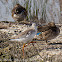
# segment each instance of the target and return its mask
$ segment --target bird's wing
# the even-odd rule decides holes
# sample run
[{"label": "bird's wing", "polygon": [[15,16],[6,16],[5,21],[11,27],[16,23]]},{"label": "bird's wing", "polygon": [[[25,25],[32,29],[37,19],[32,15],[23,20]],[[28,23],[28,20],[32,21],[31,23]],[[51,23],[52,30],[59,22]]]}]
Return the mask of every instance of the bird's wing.
[{"label": "bird's wing", "polygon": [[27,37],[33,33],[34,32],[36,31],[33,29],[29,29],[25,31],[20,33],[16,36],[11,38],[12,39],[16,39],[22,37],[20,38],[24,37]]}]

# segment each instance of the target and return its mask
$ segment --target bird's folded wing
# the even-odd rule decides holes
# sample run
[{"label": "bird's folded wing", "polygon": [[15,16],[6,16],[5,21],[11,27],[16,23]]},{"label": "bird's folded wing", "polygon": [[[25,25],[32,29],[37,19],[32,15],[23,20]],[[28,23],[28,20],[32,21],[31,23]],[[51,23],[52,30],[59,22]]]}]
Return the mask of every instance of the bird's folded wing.
[{"label": "bird's folded wing", "polygon": [[42,26],[38,26],[38,31],[41,32],[45,31],[49,29],[49,26],[48,25],[44,25]]},{"label": "bird's folded wing", "polygon": [[29,29],[25,31],[20,33],[16,36],[11,38],[11,39],[15,39],[19,38],[26,37],[30,35],[34,32],[36,31],[33,29]]}]

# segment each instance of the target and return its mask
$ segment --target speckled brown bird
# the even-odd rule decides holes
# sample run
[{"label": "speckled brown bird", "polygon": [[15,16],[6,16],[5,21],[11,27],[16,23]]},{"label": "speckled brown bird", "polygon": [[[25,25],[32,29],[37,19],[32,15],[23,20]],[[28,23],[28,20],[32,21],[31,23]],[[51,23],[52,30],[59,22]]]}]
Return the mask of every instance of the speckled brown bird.
[{"label": "speckled brown bird", "polygon": [[19,22],[24,20],[25,18],[26,20],[27,14],[27,10],[19,4],[16,4],[12,11],[12,16],[14,20]]},{"label": "speckled brown bird", "polygon": [[41,34],[39,34],[40,39],[42,40],[46,40],[46,43],[48,39],[49,40],[53,39],[59,35],[60,31],[59,27],[56,26],[54,22],[50,22],[46,25],[38,27],[39,32],[41,32]]}]

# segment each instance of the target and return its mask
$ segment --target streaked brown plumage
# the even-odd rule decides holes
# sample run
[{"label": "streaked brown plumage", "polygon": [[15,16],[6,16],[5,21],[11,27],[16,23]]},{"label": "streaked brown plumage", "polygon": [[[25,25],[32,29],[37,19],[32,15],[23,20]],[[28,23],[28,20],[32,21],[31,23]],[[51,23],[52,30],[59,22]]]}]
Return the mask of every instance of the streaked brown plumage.
[{"label": "streaked brown plumage", "polygon": [[48,39],[49,40],[53,39],[57,36],[59,35],[60,31],[60,29],[56,26],[54,22],[49,22],[48,25],[45,25],[38,28],[39,32],[41,32],[41,34],[39,34],[40,38],[40,39],[45,40],[46,40],[46,43]]},{"label": "streaked brown plumage", "polygon": [[25,20],[27,16],[27,12],[26,9],[19,4],[16,4],[12,11],[12,16],[14,20],[19,22],[24,20],[24,18]]}]

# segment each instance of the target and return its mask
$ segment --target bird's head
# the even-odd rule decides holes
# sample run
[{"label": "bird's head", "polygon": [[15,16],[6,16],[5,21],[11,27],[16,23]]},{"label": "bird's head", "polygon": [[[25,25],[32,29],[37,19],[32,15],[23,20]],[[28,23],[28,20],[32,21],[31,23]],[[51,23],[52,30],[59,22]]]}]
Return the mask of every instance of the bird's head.
[{"label": "bird's head", "polygon": [[50,22],[47,24],[51,27],[55,27],[55,23],[54,22]]},{"label": "bird's head", "polygon": [[32,23],[32,28],[34,28],[37,32],[37,27],[35,23]]},{"label": "bird's head", "polygon": [[14,14],[15,12],[15,14],[19,14],[24,11],[25,11],[25,8],[20,5],[21,4],[16,4],[14,8],[15,8]]},{"label": "bird's head", "polygon": [[20,7],[21,5],[20,4],[16,4],[15,7]]}]

